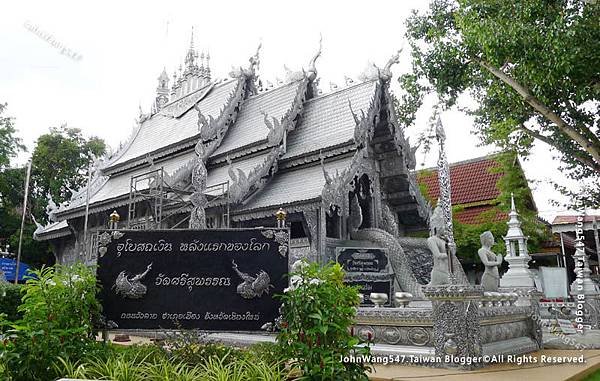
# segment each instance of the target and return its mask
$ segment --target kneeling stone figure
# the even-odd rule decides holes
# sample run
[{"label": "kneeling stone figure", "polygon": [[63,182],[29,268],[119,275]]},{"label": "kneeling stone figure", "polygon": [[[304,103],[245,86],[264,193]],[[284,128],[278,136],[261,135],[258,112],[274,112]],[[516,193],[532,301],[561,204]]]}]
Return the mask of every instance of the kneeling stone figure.
[{"label": "kneeling stone figure", "polygon": [[481,281],[484,291],[497,291],[499,286],[499,280],[500,278],[498,268],[502,263],[503,259],[500,254],[496,254],[490,249],[494,244],[494,237],[490,231],[486,231],[480,235],[480,239],[482,247],[478,250],[478,254],[485,267],[484,273],[482,276]]}]

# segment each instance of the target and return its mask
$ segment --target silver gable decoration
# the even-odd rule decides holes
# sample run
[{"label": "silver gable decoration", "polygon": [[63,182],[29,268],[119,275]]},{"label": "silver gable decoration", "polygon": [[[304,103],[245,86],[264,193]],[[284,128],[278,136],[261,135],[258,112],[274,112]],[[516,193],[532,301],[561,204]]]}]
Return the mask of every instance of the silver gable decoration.
[{"label": "silver gable decoration", "polygon": [[380,68],[374,64],[369,65],[367,68],[358,78],[362,81],[368,81],[379,80],[383,82],[388,82],[392,77],[391,67],[395,64],[399,63],[399,56],[402,51],[402,48],[392,55],[385,65],[383,69]]},{"label": "silver gable decoration", "polygon": [[367,149],[363,148],[356,151],[349,166],[341,172],[337,170],[334,175],[330,174],[325,168],[324,159],[321,157],[321,165],[325,182],[321,195],[322,203],[330,216],[334,210],[340,216],[349,216],[347,198],[348,192],[352,191],[356,187],[355,180],[365,174],[370,174],[374,173],[374,168],[371,161],[368,157]]},{"label": "silver gable decoration", "polygon": [[205,209],[208,204],[205,194],[207,173],[206,166],[206,162],[210,156],[216,149],[225,135],[228,128],[235,120],[239,109],[243,101],[247,86],[250,81],[248,77],[242,76],[238,78],[238,83],[235,91],[228,100],[226,105],[221,111],[217,118],[207,117],[203,116],[199,109],[197,108],[199,116],[198,123],[201,136],[195,146],[196,157],[194,161],[192,172],[192,186],[194,191],[190,199],[193,206],[190,216],[189,227],[192,229],[206,229],[206,216]]},{"label": "silver gable decoration", "polygon": [[301,113],[306,96],[308,81],[305,77],[299,85],[292,104],[280,120],[274,117],[269,118],[268,114],[263,111],[264,122],[269,132],[267,138],[267,142],[268,146],[272,147],[262,163],[257,165],[246,175],[241,169],[237,168],[237,173],[233,169],[231,159],[227,159],[229,166],[228,173],[231,180],[229,191],[229,198],[231,203],[239,203],[258,190],[262,189],[273,175],[278,171],[278,161],[286,152],[285,138],[287,134],[295,129],[298,115]]},{"label": "silver gable decoration", "polygon": [[265,230],[261,231],[262,235],[267,238],[272,239],[279,244],[278,250],[280,255],[284,257],[287,253],[289,249],[289,233],[285,230],[274,230],[268,229],[270,230]]},{"label": "silver gable decoration", "polygon": [[279,146],[271,149],[271,150],[262,163],[257,165],[246,175],[244,171],[238,168],[236,173],[233,168],[232,162],[228,159],[229,166],[228,171],[229,176],[231,179],[229,190],[229,199],[231,203],[239,203],[256,190],[262,188],[272,174],[277,171],[277,160],[283,153],[283,148]]}]

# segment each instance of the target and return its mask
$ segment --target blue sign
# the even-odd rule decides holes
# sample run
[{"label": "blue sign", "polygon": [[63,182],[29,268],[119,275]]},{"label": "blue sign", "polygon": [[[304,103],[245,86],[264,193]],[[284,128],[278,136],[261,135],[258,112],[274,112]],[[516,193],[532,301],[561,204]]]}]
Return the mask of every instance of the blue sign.
[{"label": "blue sign", "polygon": [[[15,278],[16,268],[16,260],[8,258],[0,258],[0,268],[4,273],[7,281],[14,282]],[[25,263],[21,262],[19,266],[19,272],[18,281],[23,281],[29,270],[29,266]]]}]

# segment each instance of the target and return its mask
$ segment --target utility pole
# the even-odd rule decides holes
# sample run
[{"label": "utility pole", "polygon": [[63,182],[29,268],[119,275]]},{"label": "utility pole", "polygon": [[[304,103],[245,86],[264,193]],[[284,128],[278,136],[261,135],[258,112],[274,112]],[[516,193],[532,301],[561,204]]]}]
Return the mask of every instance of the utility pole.
[{"label": "utility pole", "polygon": [[88,243],[87,239],[88,231],[89,207],[90,186],[91,180],[91,163],[88,167],[88,171],[86,191],[86,197],[84,225],[84,235],[83,239],[84,243],[84,250],[86,261],[88,257]]},{"label": "utility pole", "polygon": [[20,261],[22,249],[22,242],[24,226],[27,210],[28,197],[29,189],[30,176],[31,172],[32,160],[29,160],[28,163],[25,184],[25,188],[22,217],[17,256],[15,274],[14,284],[18,284]]},{"label": "utility pole", "polygon": [[593,218],[593,226],[592,224],[595,243],[597,258],[598,263],[600,264],[600,242],[598,230],[599,228],[597,218],[595,215]]}]

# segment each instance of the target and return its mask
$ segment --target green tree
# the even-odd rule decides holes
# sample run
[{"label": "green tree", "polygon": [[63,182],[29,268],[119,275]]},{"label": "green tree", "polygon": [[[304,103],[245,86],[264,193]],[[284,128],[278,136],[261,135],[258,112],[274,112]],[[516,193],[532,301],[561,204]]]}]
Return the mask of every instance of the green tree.
[{"label": "green tree", "polygon": [[46,198],[49,194],[57,204],[69,199],[74,191],[85,185],[89,164],[106,152],[106,145],[102,139],[95,137],[87,139],[83,136],[81,130],[77,128],[68,128],[65,124],[60,127],[51,127],[49,133],[40,136],[37,140],[32,159],[32,191],[38,201],[35,209],[36,215],[42,215],[47,203]]},{"label": "green tree", "polygon": [[[56,204],[71,198],[71,189],[75,190],[85,185],[89,163],[104,153],[106,147],[104,141],[96,137],[85,138],[80,129],[63,126],[50,129],[49,133],[39,136],[33,152],[31,177],[22,251],[22,261],[34,267],[52,263],[53,261],[48,243],[33,240],[32,235],[36,228],[30,215],[36,216],[40,222],[46,222],[47,195],[51,195]],[[23,204],[25,176],[26,171],[25,167],[9,168],[10,159],[15,157],[19,151],[24,149],[20,139],[14,136],[15,132],[12,118],[0,116],[0,183],[0,236],[16,250],[18,243]],[[0,114],[4,109],[5,105],[0,105]]]},{"label": "green tree", "polygon": [[10,160],[16,156],[20,151],[25,150],[25,146],[22,144],[22,140],[15,135],[16,131],[13,122],[13,118],[6,116],[2,116],[8,104],[5,104],[0,103],[0,171],[4,170],[10,163]]},{"label": "green tree", "polygon": [[16,130],[13,123],[13,118],[3,115],[8,104],[0,104],[0,213],[3,215],[10,208],[15,206],[12,199],[9,194],[12,192],[12,180],[14,180],[14,173],[9,167],[11,160],[21,151],[25,150],[25,146],[22,144],[22,140],[16,136]]},{"label": "green tree", "polygon": [[4,241],[13,234],[15,230],[19,228],[20,221],[18,217],[17,208],[22,208],[22,201],[19,205],[19,193],[24,187],[23,178],[20,174],[21,170],[9,167],[11,160],[21,151],[26,150],[20,138],[16,136],[16,130],[13,122],[13,118],[4,115],[7,105],[0,103],[0,238]]},{"label": "green tree", "polygon": [[528,153],[534,141],[539,140],[549,145],[559,153],[566,174],[575,179],[587,179],[590,185],[579,193],[576,203],[600,206],[600,134],[599,108],[600,102],[600,5],[597,1],[573,0],[433,0],[425,13],[414,12],[408,19],[406,35],[412,49],[413,72],[400,77],[400,83],[405,91],[401,101],[412,106],[398,109],[405,124],[411,125],[425,94],[433,93],[438,96],[443,107],[448,108],[455,105],[459,96],[466,93],[476,100],[477,108],[468,111],[475,116],[476,131],[484,144],[495,144],[504,149],[513,149],[524,155]]}]

